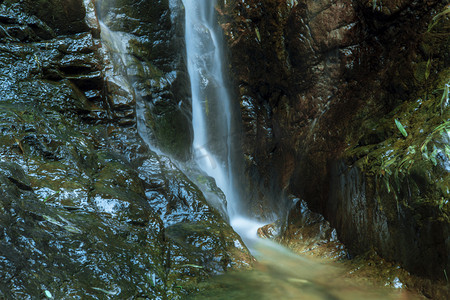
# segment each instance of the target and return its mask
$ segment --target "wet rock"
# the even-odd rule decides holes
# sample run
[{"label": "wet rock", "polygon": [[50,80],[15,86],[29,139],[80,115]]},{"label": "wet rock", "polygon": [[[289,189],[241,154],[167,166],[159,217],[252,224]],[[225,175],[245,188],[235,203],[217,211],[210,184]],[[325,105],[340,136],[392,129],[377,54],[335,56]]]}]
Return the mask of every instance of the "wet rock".
[{"label": "wet rock", "polygon": [[348,254],[346,247],[338,240],[336,229],[332,228],[329,223],[322,215],[312,212],[308,207],[305,201],[295,198],[291,195],[289,199],[295,206],[289,213],[286,219],[285,224],[280,220],[262,227],[258,229],[258,236],[276,241],[298,254],[303,255],[309,255],[318,258],[333,261],[338,261],[342,262],[347,260]]},{"label": "wet rock", "polygon": [[356,14],[352,6],[352,1],[337,1],[314,16],[311,20],[309,24],[312,36],[317,46],[319,51],[323,52],[338,47],[345,47],[354,44],[357,39],[356,38],[357,29],[355,28],[357,20]]},{"label": "wet rock", "polygon": [[95,38],[100,38],[100,34],[101,30],[95,7],[95,1],[93,0],[83,0],[84,5],[86,13],[85,17],[85,21],[90,30]]},{"label": "wet rock", "polygon": [[[7,179],[17,187],[18,189],[28,191],[32,191],[31,183],[19,165],[12,163],[5,162],[1,162],[0,165],[1,165],[1,169],[3,180]],[[5,184],[6,186],[11,185],[9,184]]]},{"label": "wet rock", "polygon": [[[192,134],[190,118],[190,87],[185,83],[189,82],[184,58],[179,50],[184,47],[184,36],[181,3],[174,3],[170,4],[166,1],[152,2],[130,1],[117,1],[111,6],[105,3],[98,4],[98,11],[101,19],[109,29],[103,29],[104,39],[109,41],[105,46],[110,49],[111,61],[122,61],[114,66],[111,77],[120,76],[125,76],[121,82],[127,87],[128,99],[111,94],[113,106],[126,101],[129,103],[136,102],[140,108],[146,110],[143,126],[148,128],[146,135],[157,146],[165,152],[180,160],[187,160],[190,156],[190,147],[192,139]],[[123,40],[119,43],[113,41],[118,36]]]},{"label": "wet rock", "polygon": [[1,22],[5,24],[2,25],[4,37],[14,40],[23,40],[30,41],[41,39],[49,39],[55,36],[55,32],[43,21],[32,14],[26,14],[21,6],[13,1],[13,4],[0,4],[0,16]]},{"label": "wet rock", "polygon": [[70,34],[88,31],[89,29],[85,21],[86,11],[82,1],[76,0],[48,0],[40,1],[38,6],[33,0],[25,0],[23,1],[17,0],[8,1],[12,7],[16,7],[19,5],[23,8],[25,13],[29,16],[36,17],[45,23],[59,35]]},{"label": "wet rock", "polygon": [[[445,8],[441,1],[323,1],[288,2],[248,1],[244,4],[237,1],[220,2],[221,23],[229,43],[231,72],[239,87],[237,100],[241,103],[244,133],[243,148],[246,155],[246,177],[250,179],[249,190],[259,192],[251,192],[249,207],[256,214],[263,214],[277,207],[286,208],[286,197],[272,196],[291,193],[306,201],[313,211],[321,212],[337,230],[339,238],[345,243],[349,243],[351,253],[362,253],[370,246],[375,246],[381,256],[401,263],[407,270],[443,280],[443,266],[448,264],[448,249],[444,240],[448,230],[447,215],[445,211],[446,192],[430,192],[442,190],[441,186],[447,186],[446,160],[442,146],[430,147],[425,153],[434,153],[435,160],[429,158],[422,162],[421,145],[435,129],[446,124],[446,111],[433,105],[439,105],[448,80],[447,50],[448,46],[448,20],[439,15]],[[378,168],[390,162],[401,170],[396,176]],[[409,134],[403,143],[401,134],[393,119],[401,120]],[[363,183],[351,174],[356,161],[366,166],[357,168],[364,178]],[[397,226],[405,229],[405,235],[389,238],[388,232]],[[390,192],[381,192],[384,177],[389,177]],[[336,184],[343,175],[347,177],[337,197]],[[336,162],[343,159],[348,167],[336,172]],[[435,225],[443,227],[435,235],[424,233]],[[408,254],[399,250],[405,247],[422,249]],[[378,201],[384,202],[383,215],[379,213]],[[393,192],[394,180],[402,192]],[[412,241],[418,234],[423,237],[423,241]],[[371,233],[377,232],[384,237],[372,237]],[[435,247],[441,249],[433,254],[429,250]],[[416,154],[407,154],[413,148]],[[404,189],[410,185],[410,194]],[[365,185],[366,199],[362,194]],[[411,205],[409,201],[423,204]],[[348,194],[349,189],[357,192]]]},{"label": "wet rock", "polygon": [[[336,170],[341,175],[332,181],[330,201],[330,209],[336,212],[337,218],[337,227],[343,240],[347,240],[349,248],[369,249],[373,247],[394,261],[401,261],[406,268],[417,274],[438,274],[437,269],[441,268],[443,274],[446,267],[449,248],[445,237],[448,236],[448,221],[445,212],[446,200],[429,195],[430,192],[422,178],[414,174],[407,178],[389,180],[392,183],[380,182],[372,177],[365,177],[356,169],[341,167]],[[357,213],[348,214],[349,207],[357,207]],[[427,264],[420,264],[423,257],[427,257]],[[352,240],[358,240],[357,246],[352,244]],[[397,187],[396,184],[403,184],[404,188]],[[434,182],[429,182],[429,186],[435,186]],[[439,203],[432,203],[434,197]],[[408,197],[402,193],[411,193]],[[433,174],[429,170],[427,175]],[[440,212],[438,207],[442,207]]]},{"label": "wet rock", "polygon": [[[166,157],[160,157],[150,151],[131,124],[135,124],[134,102],[130,102],[127,93],[115,82],[121,77],[111,79],[102,67],[107,57],[98,47],[99,43],[83,22],[84,14],[78,12],[83,2],[33,1],[8,1],[1,4],[5,12],[0,19],[1,24],[33,27],[33,24],[44,24],[53,31],[52,35],[22,36],[25,31],[9,30],[0,44],[0,192],[0,278],[0,298],[36,299],[51,296],[60,299],[87,297],[94,299],[133,298],[161,298],[180,299],[198,289],[197,284],[211,275],[234,269],[247,268],[252,264],[251,256],[236,233],[206,201],[201,191]],[[113,100],[106,98],[104,86],[117,96]],[[60,28],[63,17],[69,21],[67,28]],[[47,9],[48,14],[39,21],[42,9]],[[51,20],[62,8],[65,12]]]},{"label": "wet rock", "polygon": [[360,5],[364,6],[364,8],[368,10],[372,10],[374,12],[381,13],[383,16],[388,17],[400,12],[405,9],[414,4],[412,0],[393,0],[391,1],[385,1],[384,3],[381,1],[360,1]]}]

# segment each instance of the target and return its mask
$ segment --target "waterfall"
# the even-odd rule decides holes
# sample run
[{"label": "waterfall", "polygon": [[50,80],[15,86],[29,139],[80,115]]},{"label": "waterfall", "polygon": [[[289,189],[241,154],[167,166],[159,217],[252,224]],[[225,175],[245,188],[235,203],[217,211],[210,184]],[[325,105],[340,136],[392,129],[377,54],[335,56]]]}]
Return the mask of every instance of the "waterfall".
[{"label": "waterfall", "polygon": [[[235,273],[231,272],[221,276],[219,280],[232,280],[236,291],[246,292],[249,287],[262,287],[244,294],[240,298],[245,298],[249,295],[265,298],[276,297],[284,299],[312,298],[317,299],[393,299],[384,293],[372,295],[368,293],[376,292],[363,287],[359,290],[340,279],[337,270],[295,255],[285,248],[269,240],[257,239],[256,230],[263,225],[247,217],[241,208],[242,196],[236,179],[234,166],[238,147],[236,143],[238,136],[235,123],[238,115],[238,107],[233,107],[227,84],[225,73],[222,34],[215,15],[215,0],[182,0],[185,8],[186,20],[186,49],[192,96],[192,123],[194,132],[193,149],[195,163],[206,173],[215,179],[217,185],[224,193],[228,201],[227,211],[230,222],[234,229],[242,238],[254,256],[258,257],[260,269],[252,272]],[[136,99],[136,114],[137,132],[150,149],[160,155],[165,155],[155,144],[152,134],[145,124],[146,103],[135,90],[125,70],[135,62],[127,47],[132,36],[127,33],[112,31],[100,21],[103,43],[110,53],[112,61],[121,72],[114,73],[114,69],[107,69],[105,74],[114,83]],[[318,243],[308,245],[309,250],[324,243],[324,225],[320,224],[320,233],[317,237]],[[228,288],[213,290],[225,299],[233,297]],[[178,167],[188,173],[191,165],[187,166],[180,162],[173,161]],[[151,273],[151,282],[155,283],[156,275]],[[173,8],[177,0],[170,0],[170,4]],[[311,239],[307,239],[305,243],[311,243]],[[314,222],[317,226],[316,218],[312,218]],[[337,242],[334,236],[331,242]],[[198,266],[187,264],[183,266]],[[197,299],[211,299],[200,297]]]},{"label": "waterfall", "polygon": [[216,0],[183,0],[186,18],[185,31],[188,71],[190,76],[192,97],[192,121],[194,134],[193,147],[194,158],[201,169],[210,176],[214,178],[218,187],[224,192],[227,200],[227,210],[231,225],[241,236],[247,244],[256,239],[256,229],[263,225],[247,218],[240,207],[241,198],[234,174],[234,155],[236,148],[237,131],[233,129],[233,105],[224,75],[224,61],[222,32],[216,18],[215,9]]},{"label": "waterfall", "polygon": [[194,157],[201,169],[216,180],[216,184],[220,187],[227,197],[228,205],[228,213],[230,217],[237,213],[236,203],[238,196],[233,185],[232,159],[233,135],[231,128],[231,101],[223,74],[222,60],[223,61],[221,33],[215,17],[215,1],[207,0],[183,0],[186,16],[186,45],[189,73],[191,82],[192,102],[192,121],[194,133],[193,148]]}]

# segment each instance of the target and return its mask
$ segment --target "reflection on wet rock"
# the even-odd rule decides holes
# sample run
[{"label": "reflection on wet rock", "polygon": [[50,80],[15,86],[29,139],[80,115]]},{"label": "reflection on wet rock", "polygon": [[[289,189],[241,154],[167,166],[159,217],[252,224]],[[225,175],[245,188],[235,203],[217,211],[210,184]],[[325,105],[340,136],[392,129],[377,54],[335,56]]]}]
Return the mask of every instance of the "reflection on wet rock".
[{"label": "reflection on wet rock", "polygon": [[[78,298],[101,299],[126,298],[149,299],[179,299],[196,289],[195,284],[214,274],[232,269],[247,268],[253,263],[247,248],[234,246],[240,239],[214,209],[210,208],[200,190],[168,159],[152,153],[138,135],[135,127],[135,102],[122,90],[116,89],[103,65],[109,66],[95,26],[86,27],[84,3],[89,5],[88,1],[3,1],[0,5],[0,271],[0,299],[34,299],[39,298],[70,299]],[[188,223],[193,226],[183,229],[183,236],[174,233],[173,226],[183,226]],[[168,10],[167,3],[160,2],[150,11]],[[167,72],[168,85],[177,85],[173,72]],[[143,74],[133,73],[135,77],[148,75],[153,69]],[[116,95],[109,100],[106,91]]]}]

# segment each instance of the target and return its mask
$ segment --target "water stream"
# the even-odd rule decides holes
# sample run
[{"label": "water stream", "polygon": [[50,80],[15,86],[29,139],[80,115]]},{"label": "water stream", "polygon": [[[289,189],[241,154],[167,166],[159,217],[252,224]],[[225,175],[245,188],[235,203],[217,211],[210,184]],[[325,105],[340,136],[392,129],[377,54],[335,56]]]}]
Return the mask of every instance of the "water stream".
[{"label": "water stream", "polygon": [[217,185],[225,194],[227,201],[227,212],[232,226],[241,236],[250,248],[256,237],[256,229],[263,225],[249,218],[242,212],[241,197],[236,181],[233,154],[240,155],[236,145],[237,131],[233,129],[233,116],[239,112],[234,112],[232,102],[224,74],[224,61],[222,32],[216,18],[215,9],[216,1],[208,0],[183,0],[186,18],[185,30],[186,36],[186,48],[192,95],[192,120],[194,135],[193,146],[194,158],[202,170],[215,179]]}]

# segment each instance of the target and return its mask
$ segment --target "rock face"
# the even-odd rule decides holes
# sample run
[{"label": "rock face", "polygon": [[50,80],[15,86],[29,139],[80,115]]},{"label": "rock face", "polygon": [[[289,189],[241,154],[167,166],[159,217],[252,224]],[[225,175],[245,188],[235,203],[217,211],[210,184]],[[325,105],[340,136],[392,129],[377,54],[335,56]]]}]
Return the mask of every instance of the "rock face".
[{"label": "rock face", "polygon": [[[143,121],[143,126],[147,127],[152,143],[156,145],[164,152],[171,155],[180,160],[185,160],[189,158],[192,139],[190,96],[189,80],[183,54],[184,44],[184,15],[182,9],[181,1],[172,1],[172,8],[167,1],[144,1],[123,0],[119,1],[100,1],[97,9],[100,18],[110,30],[107,40],[119,36],[123,45],[109,45],[113,50],[110,58],[113,63],[121,62],[121,66],[115,66],[116,72],[107,75],[108,87],[111,106],[119,109],[132,116],[135,103],[138,102],[138,108],[148,111]],[[116,92],[124,87],[119,82],[126,82],[131,91]],[[130,93],[134,97],[128,97]]]},{"label": "rock face", "polygon": [[[108,62],[105,48],[99,39],[99,25],[93,16],[93,2],[72,0],[19,1],[0,1],[0,287],[0,299],[34,299],[52,296],[56,299],[88,298],[93,299],[127,298],[146,299],[179,299],[197,289],[196,284],[208,276],[231,269],[250,267],[251,257],[239,238],[214,209],[210,208],[200,190],[166,157],[151,152],[137,133],[134,106],[135,97],[123,93],[124,89],[114,84],[121,75]],[[153,2],[145,1],[129,1],[135,4],[133,15],[141,25],[162,12],[167,27],[170,23],[168,1]],[[154,101],[154,109],[166,104],[156,91],[170,93],[169,87],[159,82],[158,88],[145,87],[137,91],[152,91],[146,96],[148,101]],[[156,49],[163,37],[141,36],[134,32],[140,43],[153,43]],[[168,53],[158,67],[177,64],[172,51]],[[149,66],[149,53],[139,54],[132,53]],[[141,73],[137,72],[134,84],[142,84]],[[147,15],[139,4],[146,6]],[[175,100],[169,97],[168,106]],[[128,75],[134,71],[130,65]],[[127,23],[116,22],[122,27]],[[157,114],[155,125],[161,116]]]},{"label": "rock face", "polygon": [[[434,278],[444,279],[450,265],[449,214],[449,155],[447,142],[449,129],[448,88],[450,81],[448,58],[449,34],[448,7],[444,1],[417,1],[411,0],[385,1],[332,0],[277,1],[221,1],[218,10],[223,28],[229,43],[231,72],[238,89],[236,93],[240,102],[244,129],[244,150],[247,159],[246,174],[254,188],[269,194],[292,194],[308,202],[310,208],[323,214],[337,230],[339,237],[354,255],[374,248],[384,258],[400,262],[409,271]],[[265,207],[274,207],[266,197],[259,195],[249,203],[249,209],[257,212]],[[303,217],[294,213],[302,210],[297,206],[290,215],[290,225]],[[277,203],[282,208],[290,203]]]}]

